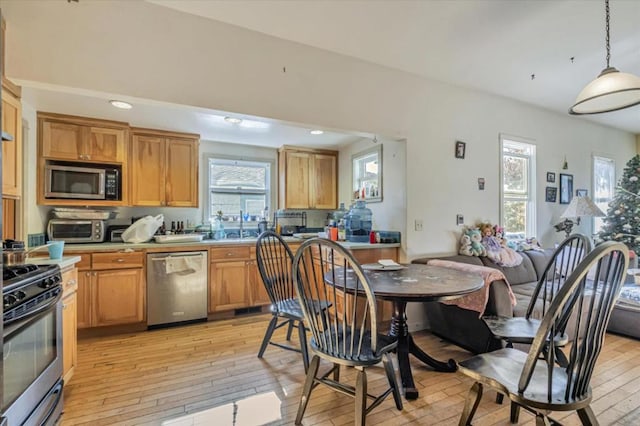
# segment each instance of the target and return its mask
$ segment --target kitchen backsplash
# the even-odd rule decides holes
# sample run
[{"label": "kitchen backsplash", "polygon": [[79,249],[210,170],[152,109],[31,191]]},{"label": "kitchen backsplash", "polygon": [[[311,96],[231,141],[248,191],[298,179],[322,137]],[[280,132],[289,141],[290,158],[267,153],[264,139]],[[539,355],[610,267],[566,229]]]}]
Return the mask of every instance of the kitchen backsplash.
[{"label": "kitchen backsplash", "polygon": [[46,237],[44,233],[39,233],[35,234],[28,234],[28,237],[27,246],[31,248],[32,247],[41,246],[39,245],[44,245],[46,241]]}]

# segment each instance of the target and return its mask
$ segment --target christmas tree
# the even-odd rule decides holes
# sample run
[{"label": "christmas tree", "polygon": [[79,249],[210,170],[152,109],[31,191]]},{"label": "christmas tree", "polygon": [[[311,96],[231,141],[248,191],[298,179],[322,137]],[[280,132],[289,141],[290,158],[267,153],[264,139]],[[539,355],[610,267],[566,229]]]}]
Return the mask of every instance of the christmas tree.
[{"label": "christmas tree", "polygon": [[604,225],[599,234],[600,239],[607,241],[611,240],[622,242],[631,250],[640,255],[640,155],[636,155],[627,163],[613,199],[609,204],[608,208],[607,215],[604,219]]}]

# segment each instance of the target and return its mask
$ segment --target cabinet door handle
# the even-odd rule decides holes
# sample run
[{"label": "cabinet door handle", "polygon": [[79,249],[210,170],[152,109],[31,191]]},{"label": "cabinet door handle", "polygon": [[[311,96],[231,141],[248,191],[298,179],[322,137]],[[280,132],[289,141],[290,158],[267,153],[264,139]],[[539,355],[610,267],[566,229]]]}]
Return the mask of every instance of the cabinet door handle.
[{"label": "cabinet door handle", "polygon": [[68,281],[67,285],[74,285],[76,284],[76,280],[74,279],[72,279]]},{"label": "cabinet door handle", "polygon": [[230,257],[228,256],[232,256],[235,254],[233,252],[229,252],[225,255],[227,256]]},{"label": "cabinet door handle", "polygon": [[62,304],[62,308],[65,309],[69,306],[66,304]]},{"label": "cabinet door handle", "polygon": [[124,262],[125,260],[122,258],[116,258],[118,259],[114,259],[113,262],[120,263]]}]

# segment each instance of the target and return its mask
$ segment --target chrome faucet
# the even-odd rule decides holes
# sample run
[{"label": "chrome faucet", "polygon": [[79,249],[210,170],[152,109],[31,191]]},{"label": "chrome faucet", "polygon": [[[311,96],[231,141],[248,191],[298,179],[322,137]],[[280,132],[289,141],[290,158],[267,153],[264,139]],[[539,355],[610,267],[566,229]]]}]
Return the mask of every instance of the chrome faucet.
[{"label": "chrome faucet", "polygon": [[239,234],[239,238],[242,239],[244,238],[243,221],[243,212],[244,211],[240,210],[240,225]]}]

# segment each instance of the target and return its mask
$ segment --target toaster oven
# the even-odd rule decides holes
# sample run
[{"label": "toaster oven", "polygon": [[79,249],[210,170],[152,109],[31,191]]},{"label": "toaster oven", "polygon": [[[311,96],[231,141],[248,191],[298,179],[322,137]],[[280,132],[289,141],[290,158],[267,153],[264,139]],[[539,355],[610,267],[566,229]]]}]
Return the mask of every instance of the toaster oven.
[{"label": "toaster oven", "polygon": [[47,231],[48,239],[54,241],[64,241],[68,243],[100,243],[105,241],[105,221],[94,219],[52,219],[48,221]]}]

